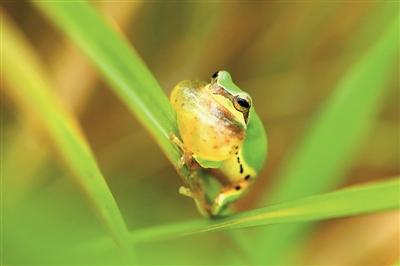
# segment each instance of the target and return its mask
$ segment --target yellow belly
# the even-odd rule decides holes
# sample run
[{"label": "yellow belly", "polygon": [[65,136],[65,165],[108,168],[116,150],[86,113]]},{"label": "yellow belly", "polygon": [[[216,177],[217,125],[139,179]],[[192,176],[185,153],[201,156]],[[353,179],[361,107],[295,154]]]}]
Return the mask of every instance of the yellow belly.
[{"label": "yellow belly", "polygon": [[177,114],[177,121],[180,135],[184,144],[185,148],[193,152],[194,156],[204,160],[215,161],[224,161],[231,157],[241,148],[245,134],[245,125],[240,121],[225,107],[219,102],[214,99],[213,95],[206,90],[204,83],[200,83],[185,81],[176,86],[171,95],[171,102]]}]

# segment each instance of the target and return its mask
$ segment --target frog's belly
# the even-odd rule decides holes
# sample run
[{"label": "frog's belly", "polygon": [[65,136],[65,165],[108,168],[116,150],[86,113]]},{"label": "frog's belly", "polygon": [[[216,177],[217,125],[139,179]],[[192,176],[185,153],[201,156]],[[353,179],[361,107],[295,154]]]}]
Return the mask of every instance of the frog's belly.
[{"label": "frog's belly", "polygon": [[171,95],[171,102],[177,114],[177,120],[180,134],[184,144],[185,148],[192,152],[196,158],[211,161],[223,161],[231,157],[241,148],[245,132],[245,125],[224,106],[213,98],[211,93],[206,88],[206,84],[199,82],[183,81],[176,86]]},{"label": "frog's belly", "polygon": [[[207,116],[207,118],[198,113],[184,112],[178,115],[178,124],[182,139],[185,147],[193,153],[195,157],[211,161],[223,161],[233,156],[239,150],[242,145],[244,136],[244,130],[240,127],[226,121],[216,121],[216,119]],[[182,121],[186,121],[183,124]]]}]

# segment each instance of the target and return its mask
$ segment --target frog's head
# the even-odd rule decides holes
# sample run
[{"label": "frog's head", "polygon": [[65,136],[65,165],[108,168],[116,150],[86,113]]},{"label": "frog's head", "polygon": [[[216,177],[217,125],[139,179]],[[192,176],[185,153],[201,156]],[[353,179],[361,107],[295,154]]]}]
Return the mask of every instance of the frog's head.
[{"label": "frog's head", "polygon": [[211,84],[212,93],[216,94],[221,95],[227,98],[231,101],[234,108],[238,111],[242,113],[246,124],[248,123],[249,114],[252,107],[252,101],[250,95],[242,91],[237,85],[233,83],[231,76],[227,71],[217,71],[212,75]]}]

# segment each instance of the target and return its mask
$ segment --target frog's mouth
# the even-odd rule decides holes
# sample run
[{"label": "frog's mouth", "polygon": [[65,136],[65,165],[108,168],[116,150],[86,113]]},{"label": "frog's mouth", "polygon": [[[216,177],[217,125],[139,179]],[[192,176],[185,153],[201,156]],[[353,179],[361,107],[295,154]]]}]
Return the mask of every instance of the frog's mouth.
[{"label": "frog's mouth", "polygon": [[[235,96],[222,87],[215,83],[209,86],[209,88],[212,94],[219,95],[220,95],[230,100],[234,106]],[[248,122],[250,107],[248,109],[240,110],[236,110],[243,114],[244,122],[245,120],[245,122],[247,126]]]}]

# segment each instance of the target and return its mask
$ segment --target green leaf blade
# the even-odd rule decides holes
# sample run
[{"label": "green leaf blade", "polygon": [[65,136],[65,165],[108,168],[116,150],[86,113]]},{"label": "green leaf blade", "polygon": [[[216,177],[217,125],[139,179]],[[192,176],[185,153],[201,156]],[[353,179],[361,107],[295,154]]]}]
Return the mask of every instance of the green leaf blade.
[{"label": "green leaf blade", "polygon": [[212,221],[197,221],[168,226],[138,230],[132,233],[132,241],[138,242],[154,240],[158,240],[170,237],[184,236],[200,233],[268,225],[272,224],[315,221],[370,213],[387,210],[396,209],[400,207],[399,195],[400,191],[400,178],[374,184],[362,185],[324,194],[302,199],[300,200],[257,209],[236,214],[229,217]]},{"label": "green leaf blade", "polygon": [[131,248],[128,241],[128,231],[117,204],[99,168],[92,152],[84,137],[76,120],[62,105],[54,93],[51,82],[47,79],[41,63],[24,38],[12,24],[2,19],[2,47],[4,51],[2,60],[8,67],[3,68],[5,80],[10,87],[8,91],[13,99],[24,109],[37,117],[56,146],[59,153],[76,177],[78,182],[88,195],[100,217],[101,222],[105,224],[115,242],[126,252],[127,256],[131,257]]},{"label": "green leaf blade", "polygon": [[[197,220],[167,225],[163,225],[140,229],[131,232],[131,241],[138,244],[146,242],[160,241],[209,232],[214,232],[244,228],[256,227],[269,225],[286,224],[301,222],[307,222],[366,214],[392,210],[400,208],[400,178],[396,177],[389,180],[370,184],[360,185],[302,199],[261,208],[232,215],[225,218],[221,218],[212,220]],[[90,244],[97,245],[107,245],[108,240],[95,241]]]},{"label": "green leaf blade", "polygon": [[68,35],[72,38],[81,49],[85,52],[104,75],[114,91],[126,105],[149,131],[163,150],[171,162],[176,165],[180,157],[179,151],[169,142],[169,133],[176,132],[175,115],[168,99],[155,78],[142,61],[134,49],[110,27],[94,8],[89,5],[86,1],[78,1],[72,2],[62,1],[58,2],[42,1],[33,1],[34,4],[49,17]]}]

